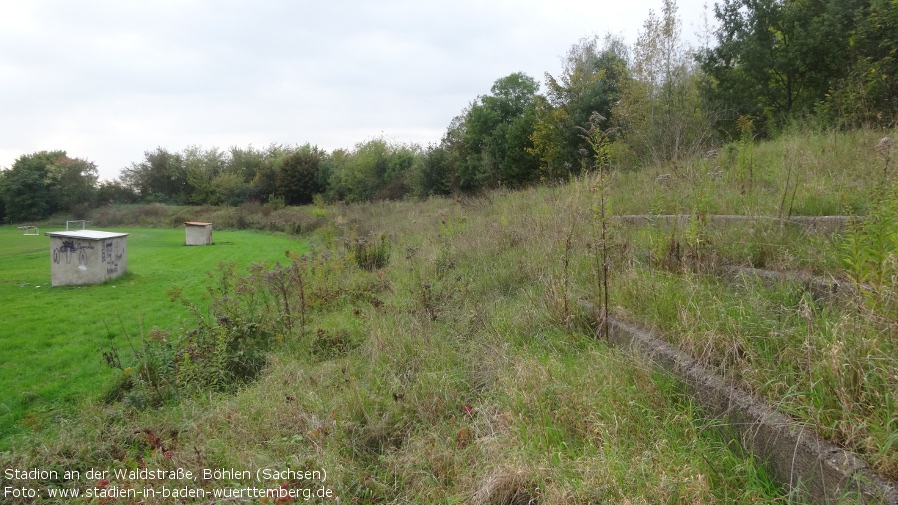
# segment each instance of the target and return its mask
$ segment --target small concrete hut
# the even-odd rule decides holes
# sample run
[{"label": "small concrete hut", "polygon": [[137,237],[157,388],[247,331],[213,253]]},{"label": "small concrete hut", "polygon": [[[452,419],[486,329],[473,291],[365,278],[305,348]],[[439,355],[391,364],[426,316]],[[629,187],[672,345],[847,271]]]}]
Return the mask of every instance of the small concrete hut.
[{"label": "small concrete hut", "polygon": [[185,222],[185,243],[187,246],[200,245],[212,245],[212,223],[200,222]]},{"label": "small concrete hut", "polygon": [[44,235],[50,236],[51,266],[51,286],[95,284],[119,277],[127,270],[127,233],[122,233],[92,230],[76,230],[71,231],[48,232]]}]

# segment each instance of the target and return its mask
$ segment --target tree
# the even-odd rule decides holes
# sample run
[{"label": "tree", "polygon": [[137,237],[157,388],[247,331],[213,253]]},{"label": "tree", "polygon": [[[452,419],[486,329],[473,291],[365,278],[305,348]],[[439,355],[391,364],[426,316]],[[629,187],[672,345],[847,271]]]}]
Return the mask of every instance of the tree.
[{"label": "tree", "polygon": [[4,195],[5,175],[4,171],[0,170],[0,223],[5,222],[6,216]]},{"label": "tree", "polygon": [[852,126],[868,125],[893,126],[898,124],[898,2],[891,0],[871,0],[868,6],[855,9],[854,28],[850,31],[849,42],[851,71],[836,83],[828,98],[826,110],[832,114],[838,122]]},{"label": "tree", "polygon": [[98,172],[96,165],[92,162],[76,158],[69,158],[64,154],[47,166],[46,184],[52,197],[50,201],[51,213],[59,210],[71,212],[76,218],[85,218],[87,213],[96,203]]},{"label": "tree", "polygon": [[411,182],[413,194],[417,197],[422,198],[435,195],[447,195],[451,193],[451,171],[452,165],[450,161],[451,151],[444,145],[435,145],[431,144],[424,151],[421,162],[415,171]]},{"label": "tree", "polygon": [[118,203],[122,204],[135,203],[139,202],[139,196],[134,189],[123,182],[119,178],[111,181],[107,180],[99,182],[96,194],[97,202],[102,205],[107,204]]},{"label": "tree", "polygon": [[484,176],[478,171],[479,167],[472,163],[467,163],[470,156],[470,148],[466,141],[467,119],[471,109],[470,104],[461,114],[452,119],[441,141],[441,145],[448,153],[444,161],[447,165],[445,169],[448,179],[447,183],[451,191],[466,193],[476,191],[484,184]]},{"label": "tree", "polygon": [[80,213],[91,207],[95,200],[96,191],[97,171],[95,164],[78,158],[69,158],[64,151],[42,151],[18,158],[9,170],[3,172],[0,187],[0,197],[3,201],[7,220],[11,222],[19,222],[44,219],[54,212],[61,210]]},{"label": "tree", "polygon": [[390,144],[386,165],[386,170],[383,176],[382,183],[374,196],[374,200],[398,200],[403,198],[410,190],[409,178],[413,168],[418,163],[422,153],[421,148],[414,144],[394,144]]},{"label": "tree", "polygon": [[[180,156],[182,163],[183,171],[187,181],[190,202],[194,204],[211,204],[215,205],[226,202],[227,197],[221,197],[213,186],[211,182],[223,173],[227,162],[225,153],[216,148],[205,150],[198,146],[188,146]],[[238,177],[242,183],[242,175]],[[234,178],[229,178],[232,184]]]},{"label": "tree", "polygon": [[251,145],[244,149],[236,146],[231,147],[225,163],[225,171],[239,174],[244,182],[251,182],[255,177],[260,168],[265,162],[267,157],[265,152],[255,149]]},{"label": "tree", "polygon": [[533,146],[531,138],[536,120],[536,98],[539,85],[533,78],[523,73],[518,72],[497,80],[491,88],[491,95],[481,96],[470,108],[465,119],[463,140],[467,153],[467,174],[473,172],[488,186],[501,186],[521,187],[538,179],[539,173],[539,159],[530,152]]},{"label": "tree", "polygon": [[317,182],[317,175],[319,170],[321,158],[320,152],[317,147],[306,144],[298,150],[282,158],[278,166],[277,179],[277,194],[284,197],[284,202],[289,205],[304,205],[312,203],[314,195],[320,192]]},{"label": "tree", "polygon": [[332,187],[334,196],[338,199],[352,202],[357,201],[371,201],[378,190],[382,187],[388,164],[389,150],[388,142],[383,137],[356,144],[354,151],[349,152],[341,150],[334,153],[334,158],[331,167],[331,176],[330,183]]},{"label": "tree", "polygon": [[127,185],[133,187],[144,201],[153,201],[182,204],[188,203],[190,196],[190,187],[182,156],[177,153],[172,153],[160,147],[153,151],[145,151],[145,160],[140,163],[133,163],[129,168],[125,168],[122,172],[121,180]]},{"label": "tree", "polygon": [[579,134],[579,128],[586,128],[593,113],[597,113],[609,119],[613,106],[619,99],[621,84],[628,73],[627,64],[627,48],[620,39],[606,36],[603,46],[597,37],[582,39],[570,49],[564,61],[562,72],[558,78],[546,73],[547,97],[537,97],[536,108],[537,119],[531,138],[533,145],[530,152],[540,159],[543,176],[552,179],[564,177],[580,170],[580,150],[588,147],[585,141]]},{"label": "tree", "polygon": [[331,199],[350,201],[369,201],[381,199],[399,199],[409,192],[408,178],[420,156],[420,148],[413,144],[404,144],[392,143],[383,138],[375,138],[356,145],[354,151],[336,150],[330,154],[328,161],[321,170],[322,175],[328,175],[328,194]]},{"label": "tree", "polygon": [[620,130],[621,142],[642,162],[661,163],[692,155],[704,149],[713,131],[708,117],[710,111],[703,109],[699,88],[700,77],[692,63],[692,50],[681,39],[681,23],[677,15],[677,6],[675,0],[664,0],[660,16],[651,11],[643,26],[633,50],[634,57],[629,75],[621,86],[620,100],[612,110],[614,122]]},{"label": "tree", "polygon": [[850,36],[857,14],[868,0],[721,0],[715,7],[715,15],[721,25],[717,33],[717,45],[712,49],[705,49],[698,58],[705,73],[712,78],[706,91],[709,99],[733,108],[731,120],[743,116],[751,118],[762,133],[769,132],[792,118],[811,113],[850,66]]},{"label": "tree", "polygon": [[64,151],[41,152],[20,156],[14,163],[10,169],[4,172],[3,196],[8,222],[19,222],[43,219],[52,212],[50,188],[47,183],[48,167],[60,157],[65,155]]},{"label": "tree", "polygon": [[46,186],[45,181],[40,172],[31,170],[25,170],[7,174],[4,186],[4,201],[9,222],[19,222],[42,219],[48,216],[50,212],[49,201],[49,192]]},{"label": "tree", "polygon": [[244,182],[242,175],[236,172],[224,171],[213,177],[209,184],[209,188],[211,192],[211,196],[205,203],[216,205],[225,205],[236,206],[246,201],[250,196],[252,190],[251,185]]},{"label": "tree", "polygon": [[279,196],[277,185],[278,168],[285,157],[292,153],[295,149],[279,144],[270,144],[260,155],[261,160],[256,168],[251,182],[252,194],[256,196],[261,200],[267,202],[272,197]]}]

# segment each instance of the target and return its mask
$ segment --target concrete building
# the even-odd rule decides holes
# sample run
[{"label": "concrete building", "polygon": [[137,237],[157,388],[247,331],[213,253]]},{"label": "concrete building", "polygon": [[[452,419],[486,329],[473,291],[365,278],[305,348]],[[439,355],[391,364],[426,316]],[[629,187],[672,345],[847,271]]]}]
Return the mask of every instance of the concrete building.
[{"label": "concrete building", "polygon": [[51,264],[51,286],[94,284],[120,277],[127,270],[127,233],[120,233],[90,230],[76,230],[71,231],[48,232],[44,235],[50,236]]},{"label": "concrete building", "polygon": [[212,244],[212,223],[198,222],[185,222],[186,245],[190,246],[195,245],[208,245]]}]

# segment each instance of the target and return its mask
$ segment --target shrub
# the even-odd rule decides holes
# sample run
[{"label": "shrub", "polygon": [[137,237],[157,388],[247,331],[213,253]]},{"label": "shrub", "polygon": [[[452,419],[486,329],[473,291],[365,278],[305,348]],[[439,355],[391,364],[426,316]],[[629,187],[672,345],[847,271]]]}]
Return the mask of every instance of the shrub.
[{"label": "shrub", "polygon": [[879,198],[865,219],[856,221],[849,226],[842,239],[840,246],[840,252],[843,265],[868,307],[875,313],[889,320],[895,321],[895,315],[898,308],[898,224],[895,219],[898,209],[898,182],[896,182]]},{"label": "shrub", "polygon": [[372,271],[383,268],[388,264],[390,255],[390,247],[385,236],[381,234],[378,238],[358,238],[347,240],[347,249],[349,249],[351,257],[357,266],[368,271]]},{"label": "shrub", "polygon": [[175,287],[168,292],[172,300],[180,300],[192,315],[192,322],[175,335],[154,329],[147,338],[141,335],[139,346],[134,345],[135,365],[128,367],[122,366],[120,353],[114,348],[104,353],[107,365],[122,370],[123,375],[112,391],[106,395],[107,400],[122,400],[134,406],[158,405],[181,394],[202,391],[229,391],[254,379],[267,363],[266,355],[284,328],[282,324],[283,318],[279,317],[278,292],[271,283],[264,283],[265,279],[283,272],[285,267],[279,266],[254,265],[248,275],[238,275],[235,263],[222,263],[215,272],[208,274],[213,283],[208,289],[211,305],[208,311],[201,310],[196,304],[182,297],[181,289]]},{"label": "shrub", "polygon": [[[244,272],[239,272],[235,263],[221,263],[215,271],[208,274],[211,284],[207,289],[208,309],[203,309],[194,302],[183,297],[180,288],[174,287],[168,293],[172,301],[181,301],[191,316],[180,332],[173,334],[155,329],[147,336],[141,335],[138,343],[128,339],[135,358],[130,367],[123,364],[120,352],[113,346],[103,354],[108,365],[121,371],[121,378],[106,396],[107,401],[121,401],[136,407],[157,406],[185,394],[209,391],[231,391],[256,379],[267,363],[267,356],[277,343],[291,337],[304,338],[312,312],[329,311],[342,304],[363,302],[378,303],[377,292],[386,288],[378,277],[350,266],[348,256],[325,250],[304,255],[288,252],[285,264],[254,263]],[[311,354],[327,359],[341,355],[358,345],[360,339],[342,331],[332,334],[319,329],[316,339],[310,342]],[[383,238],[362,263],[368,265],[384,265],[389,255]]]},{"label": "shrub", "polygon": [[275,196],[273,195],[269,197],[268,204],[272,209],[276,211],[285,208],[285,200],[284,196]]}]

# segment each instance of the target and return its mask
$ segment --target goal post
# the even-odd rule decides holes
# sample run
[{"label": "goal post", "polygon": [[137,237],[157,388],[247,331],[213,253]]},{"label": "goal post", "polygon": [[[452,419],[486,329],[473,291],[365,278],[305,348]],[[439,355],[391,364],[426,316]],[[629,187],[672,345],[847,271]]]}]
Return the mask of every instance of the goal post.
[{"label": "goal post", "polygon": [[[86,224],[90,223],[90,221],[82,220],[66,220],[66,231],[70,231],[78,229],[85,230],[86,228]],[[80,228],[77,227],[80,226]]]}]

